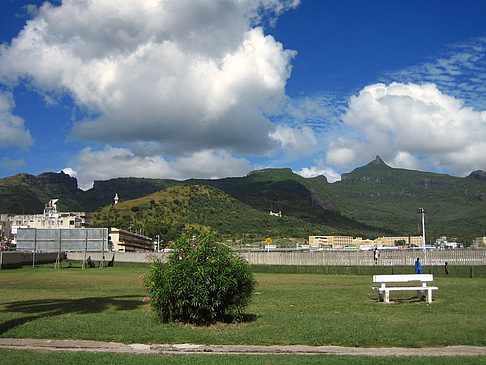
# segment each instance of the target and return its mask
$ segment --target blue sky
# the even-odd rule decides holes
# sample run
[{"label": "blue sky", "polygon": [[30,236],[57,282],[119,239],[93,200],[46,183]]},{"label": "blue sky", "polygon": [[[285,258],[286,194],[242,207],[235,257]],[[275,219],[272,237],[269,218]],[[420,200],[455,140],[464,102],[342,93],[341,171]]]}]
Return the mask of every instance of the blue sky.
[{"label": "blue sky", "polygon": [[0,3],[1,28],[0,65],[0,178],[22,172],[34,174],[63,170],[78,178],[80,188],[89,188],[93,181],[125,176],[184,179],[192,177],[211,178],[246,175],[250,170],[268,167],[288,167],[306,177],[324,174],[330,182],[339,179],[340,174],[371,161],[378,154],[391,166],[464,176],[477,169],[486,170],[486,2],[481,0],[451,1],[400,1],[234,0],[95,0],[37,1],[31,0],[5,0]]}]

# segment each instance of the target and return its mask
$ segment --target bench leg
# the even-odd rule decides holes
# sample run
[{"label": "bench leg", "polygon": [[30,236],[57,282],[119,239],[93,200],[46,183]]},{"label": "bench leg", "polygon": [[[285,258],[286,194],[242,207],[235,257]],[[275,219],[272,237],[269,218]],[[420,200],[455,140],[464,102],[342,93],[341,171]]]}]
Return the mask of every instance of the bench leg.
[{"label": "bench leg", "polygon": [[385,293],[384,302],[389,303],[389,290],[385,290]]},{"label": "bench leg", "polygon": [[433,290],[429,289],[427,291],[427,303],[432,303],[432,291]]}]

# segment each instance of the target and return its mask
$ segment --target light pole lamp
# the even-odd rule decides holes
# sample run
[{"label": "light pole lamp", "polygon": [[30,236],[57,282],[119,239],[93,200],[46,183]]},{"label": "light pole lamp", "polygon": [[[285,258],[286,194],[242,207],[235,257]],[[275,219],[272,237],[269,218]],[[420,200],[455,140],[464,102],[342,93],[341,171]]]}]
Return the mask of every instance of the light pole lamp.
[{"label": "light pole lamp", "polygon": [[423,208],[419,208],[417,211],[422,217],[422,229],[423,239],[423,243],[424,253],[426,249],[426,244],[425,227],[425,212]]}]

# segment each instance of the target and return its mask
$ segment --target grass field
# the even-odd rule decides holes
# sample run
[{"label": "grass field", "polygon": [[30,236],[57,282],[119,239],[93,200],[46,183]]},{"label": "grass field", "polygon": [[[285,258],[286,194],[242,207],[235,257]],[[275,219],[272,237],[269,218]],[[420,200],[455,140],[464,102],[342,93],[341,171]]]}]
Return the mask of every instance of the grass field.
[{"label": "grass field", "polygon": [[346,364],[369,365],[383,365],[392,363],[396,365],[414,364],[419,365],[469,365],[486,364],[486,357],[398,357],[388,358],[357,356],[327,355],[312,355],[308,356],[298,355],[175,355],[168,356],[158,355],[99,354],[89,353],[69,353],[65,352],[51,353],[44,353],[31,351],[5,350],[0,349],[0,359],[6,364],[58,365],[73,364],[105,365],[116,364],[122,364],[126,365],[137,364],[149,365],[154,364],[209,364],[213,365],[239,364],[263,364],[268,365],[277,364],[281,365],[308,364],[342,365]]},{"label": "grass field", "polygon": [[146,293],[140,284],[139,275],[150,270],[145,265],[122,265],[101,269],[63,268],[55,271],[50,264],[33,268],[0,271],[0,337],[87,339],[133,343],[257,344],[261,345],[280,344],[336,345],[349,346],[390,346],[413,347],[457,345],[486,345],[486,319],[484,307],[486,300],[486,281],[482,278],[437,278],[434,284],[439,287],[432,305],[412,299],[413,292],[399,297],[392,293],[395,303],[387,304],[376,302],[376,295],[371,289],[371,277],[364,275],[277,274],[256,273],[257,287],[251,303],[247,310],[242,324],[218,324],[207,327],[173,324],[160,324],[154,320],[148,304],[141,302]]}]

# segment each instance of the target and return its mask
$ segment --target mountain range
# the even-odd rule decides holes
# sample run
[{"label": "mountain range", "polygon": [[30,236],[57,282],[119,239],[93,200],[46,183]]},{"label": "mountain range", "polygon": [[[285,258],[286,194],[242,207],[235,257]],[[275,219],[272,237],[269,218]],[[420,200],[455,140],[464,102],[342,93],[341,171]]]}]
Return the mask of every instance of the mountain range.
[{"label": "mountain range", "polygon": [[[76,179],[65,174],[48,172],[38,175],[20,174],[0,179],[0,213],[21,214],[41,213],[46,202],[53,198],[59,199],[58,206],[61,211],[93,211],[96,225],[142,226],[147,233],[168,235],[170,231],[188,225],[205,225],[231,236],[249,234],[256,236],[270,232],[275,236],[305,237],[312,234],[345,234],[372,238],[382,235],[421,235],[421,215],[416,213],[419,207],[425,210],[427,240],[443,235],[469,242],[475,237],[486,235],[486,172],[478,170],[465,177],[457,177],[429,172],[391,168],[378,155],[375,160],[342,176],[341,180],[330,184],[325,177],[304,178],[286,168],[255,170],[246,176],[217,179],[193,179],[182,181],[166,179],[118,178],[95,182],[91,189],[84,191],[78,188]],[[116,192],[120,198],[120,203],[113,207],[113,199]],[[283,217],[270,216],[268,211],[281,212]]]}]

